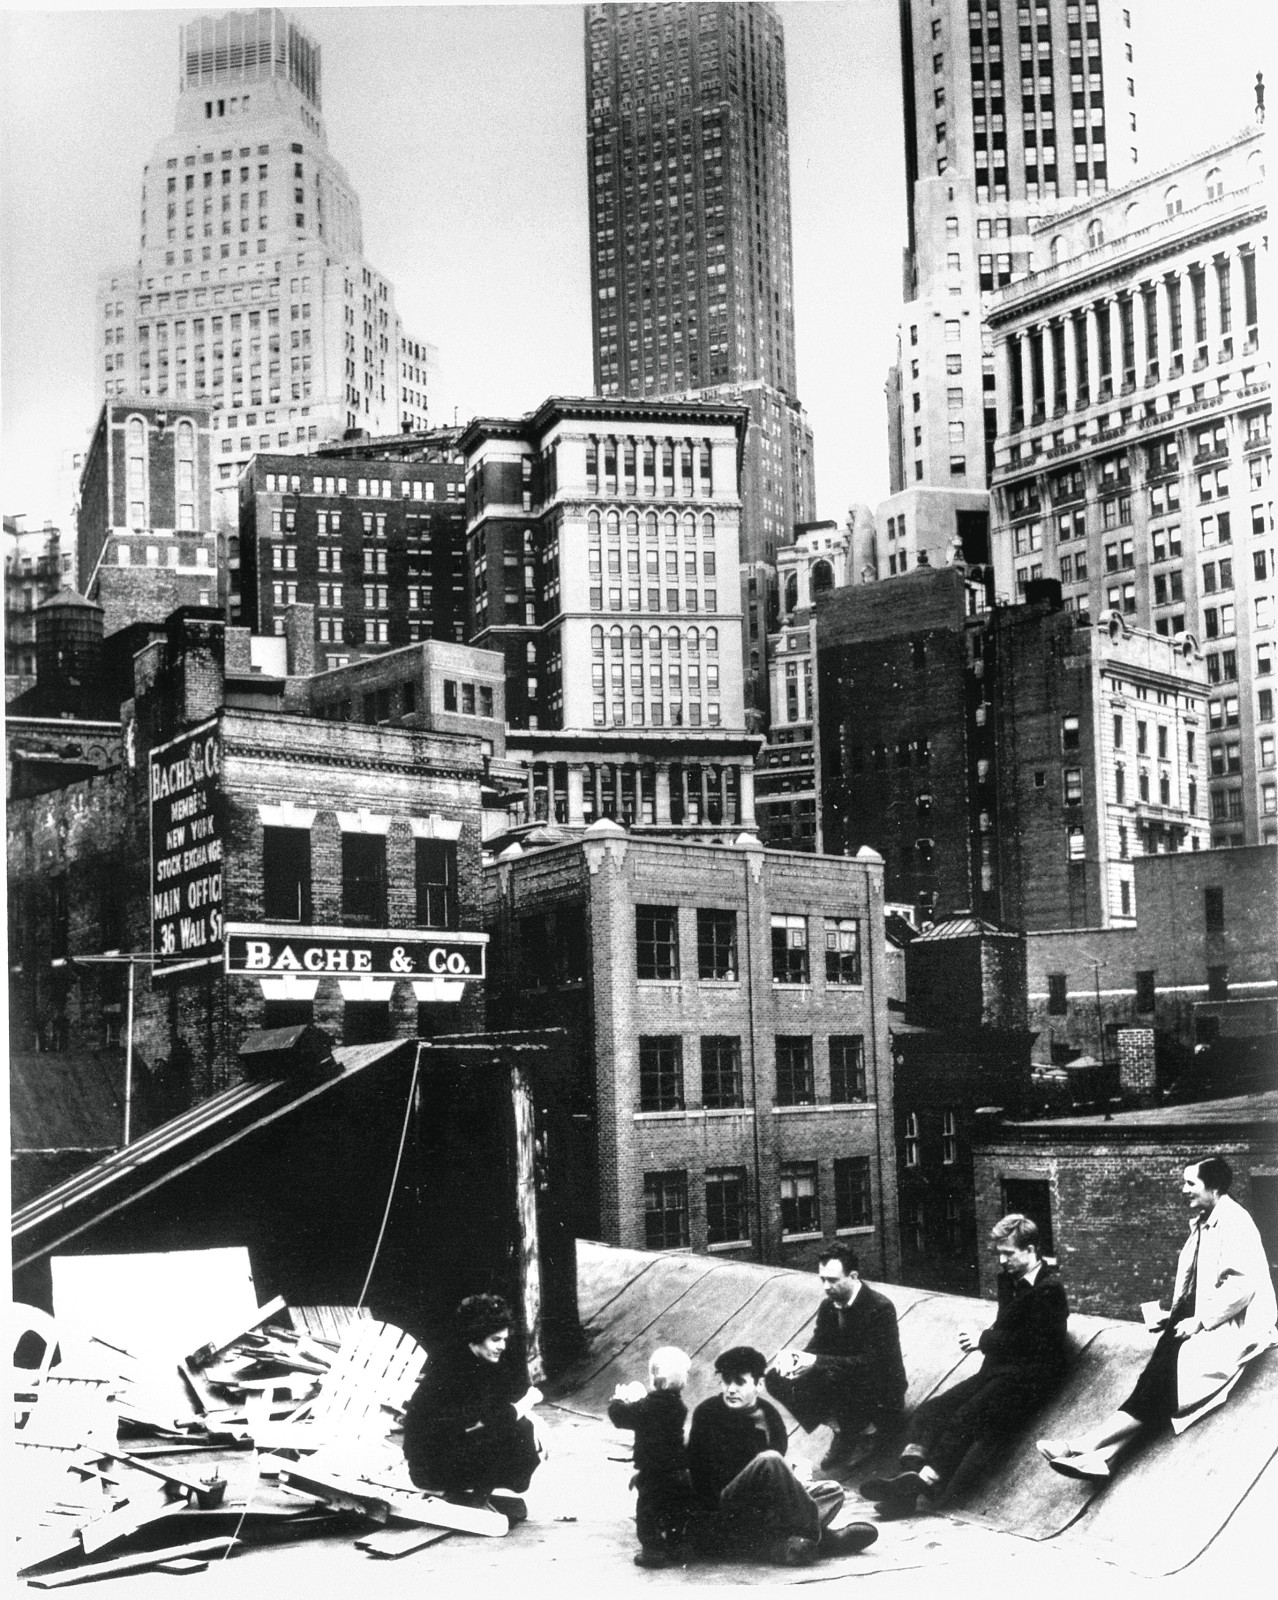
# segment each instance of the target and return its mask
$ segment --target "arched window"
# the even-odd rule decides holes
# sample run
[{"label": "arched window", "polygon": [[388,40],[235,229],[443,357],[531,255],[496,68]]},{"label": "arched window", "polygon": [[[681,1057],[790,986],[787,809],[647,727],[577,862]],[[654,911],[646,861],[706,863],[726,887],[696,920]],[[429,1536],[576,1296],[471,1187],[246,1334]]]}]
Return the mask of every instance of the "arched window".
[{"label": "arched window", "polygon": [[607,535],[610,540],[620,540],[620,513],[614,509],[607,512]]},{"label": "arched window", "polygon": [[611,651],[618,654],[622,652],[624,640],[623,635],[623,629],[619,626],[613,626],[610,630],[609,638]]},{"label": "arched window", "polygon": [[629,640],[632,651],[638,653],[642,651],[643,636],[641,627],[635,625],[630,628],[630,636]]},{"label": "arched window", "polygon": [[650,651],[654,654],[659,655],[662,650],[662,636],[661,629],[656,626],[650,627],[648,639]]},{"label": "arched window", "polygon": [[681,640],[679,627],[672,626],[667,629],[667,643],[670,651],[675,654],[679,653],[681,646]]},{"label": "arched window", "polygon": [[674,512],[667,512],[663,517],[664,536],[667,541],[674,541],[677,537],[677,520]]},{"label": "arched window", "polygon": [[687,649],[690,654],[698,654],[700,650],[700,634],[697,626],[690,626],[687,631],[686,638]]},{"label": "arched window", "polygon": [[1052,238],[1049,245],[1050,263],[1053,265],[1058,264],[1061,259],[1062,249],[1062,240],[1059,235]]},{"label": "arched window", "polygon": [[1166,191],[1164,196],[1165,212],[1167,217],[1172,217],[1180,213],[1183,209],[1183,200],[1178,185],[1172,185]]},{"label": "arched window", "polygon": [[812,591],[816,593],[832,589],[834,585],[834,576],[832,566],[828,561],[820,560],[813,564],[810,580]]},{"label": "arched window", "polygon": [[1139,204],[1133,200],[1125,209],[1125,232],[1130,233],[1136,230],[1141,226],[1140,209]]},{"label": "arched window", "polygon": [[708,627],[705,631],[705,644],[707,652],[713,654],[718,652],[718,632],[717,627]]},{"label": "arched window", "polygon": [[756,649],[752,649],[750,653],[750,667],[752,672],[757,673],[760,665],[760,652]]},{"label": "arched window", "polygon": [[788,613],[792,612],[797,608],[798,600],[798,593],[797,574],[790,572],[785,579],[783,610]]},{"label": "arched window", "polygon": [[591,632],[591,641],[592,653],[602,655],[604,648],[604,635],[602,626],[597,625],[592,627]]},{"label": "arched window", "polygon": [[645,516],[644,522],[645,526],[645,537],[650,540],[658,540],[658,518],[656,512],[650,511]]},{"label": "arched window", "polygon": [[1258,183],[1264,179],[1266,170],[1263,150],[1255,149],[1248,155],[1248,184]]},{"label": "arched window", "polygon": [[594,539],[599,539],[601,535],[601,521],[599,512],[596,510],[591,510],[588,514],[588,536]]},{"label": "arched window", "polygon": [[1219,167],[1214,167],[1207,172],[1205,180],[1207,197],[1209,200],[1221,197],[1224,193],[1223,174]]},{"label": "arched window", "polygon": [[195,528],[195,430],[191,421],[183,420],[178,423],[176,431],[177,501],[177,525],[180,530],[191,530]]},{"label": "arched window", "polygon": [[1087,241],[1089,248],[1096,248],[1104,244],[1104,230],[1100,218],[1095,218],[1088,224],[1087,233]]},{"label": "arched window", "polygon": [[639,517],[637,511],[631,510],[626,513],[626,536],[628,541],[637,542],[639,535]]},{"label": "arched window", "polygon": [[702,515],[702,534],[704,538],[708,540],[713,539],[715,532],[715,522],[713,514],[707,512]]},{"label": "arched window", "polygon": [[685,538],[689,540],[695,540],[696,534],[696,519],[695,514],[690,511],[684,514],[683,521],[683,530]]},{"label": "arched window", "polygon": [[134,529],[143,529],[148,525],[147,430],[145,420],[135,416],[129,418],[126,427],[127,451],[127,475],[128,525]]}]

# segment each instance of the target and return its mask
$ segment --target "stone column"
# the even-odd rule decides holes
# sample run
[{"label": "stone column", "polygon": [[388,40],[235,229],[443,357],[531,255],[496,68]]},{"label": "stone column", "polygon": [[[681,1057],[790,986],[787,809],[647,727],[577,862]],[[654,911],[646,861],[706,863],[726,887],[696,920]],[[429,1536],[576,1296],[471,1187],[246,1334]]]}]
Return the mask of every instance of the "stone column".
[{"label": "stone column", "polygon": [[1133,359],[1136,390],[1141,390],[1144,386],[1148,363],[1152,358],[1147,346],[1143,284],[1138,284],[1133,287],[1132,298],[1133,338]]},{"label": "stone column", "polygon": [[707,764],[703,761],[700,766],[701,818],[703,825],[709,822],[709,769]]},{"label": "stone column", "polygon": [[1024,408],[1024,425],[1027,429],[1031,425],[1034,413],[1033,367],[1031,353],[1031,342],[1032,330],[1026,329],[1020,337],[1020,350],[1022,389]]},{"label": "stone column", "polygon": [[756,825],[754,801],[753,765],[744,764],[739,768],[741,823],[743,828],[753,829]]},{"label": "stone column", "polygon": [[1087,347],[1089,378],[1090,403],[1095,403],[1099,396],[1100,380],[1098,319],[1103,307],[1098,304],[1083,309]]},{"label": "stone column", "polygon": [[1063,320],[1063,337],[1065,372],[1066,410],[1076,409],[1078,404],[1079,377],[1077,367],[1075,320],[1074,314],[1069,314]]},{"label": "stone column", "polygon": [[670,763],[657,763],[655,771],[655,821],[657,825],[669,826],[671,822],[670,803]]},{"label": "stone column", "polygon": [[1053,331],[1056,324],[1050,320],[1043,324],[1042,333],[1044,389],[1044,408],[1045,418],[1050,419],[1055,413],[1056,378],[1055,363],[1055,353]]},{"label": "stone column", "polygon": [[584,826],[584,786],[582,769],[576,765],[570,765],[568,769],[568,825],[573,826]]}]

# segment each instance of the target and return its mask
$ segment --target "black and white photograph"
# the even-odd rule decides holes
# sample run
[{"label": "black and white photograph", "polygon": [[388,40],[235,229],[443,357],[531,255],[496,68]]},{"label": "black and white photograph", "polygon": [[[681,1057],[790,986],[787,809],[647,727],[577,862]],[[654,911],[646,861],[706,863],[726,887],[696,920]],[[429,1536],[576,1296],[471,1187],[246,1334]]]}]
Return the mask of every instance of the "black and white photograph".
[{"label": "black and white photograph", "polygon": [[790,1588],[905,1595],[1231,1593],[1272,1568],[1278,1501],[1278,560],[1272,484],[1266,97],[1275,31],[1271,0],[568,0],[241,8],[15,5],[0,4],[0,495],[4,540],[10,1326],[15,1392],[3,1499],[15,1593],[93,1584],[101,1595],[408,1597]]}]

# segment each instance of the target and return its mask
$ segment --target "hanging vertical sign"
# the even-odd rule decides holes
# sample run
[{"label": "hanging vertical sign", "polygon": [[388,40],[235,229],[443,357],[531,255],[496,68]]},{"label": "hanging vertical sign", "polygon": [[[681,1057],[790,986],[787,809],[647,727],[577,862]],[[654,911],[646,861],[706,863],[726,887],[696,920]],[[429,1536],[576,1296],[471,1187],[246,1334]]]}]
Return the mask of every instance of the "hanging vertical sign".
[{"label": "hanging vertical sign", "polygon": [[149,757],[151,860],[152,947],[155,973],[221,957],[223,932],[223,844],[215,800],[222,763],[221,728],[216,718],[151,750]]}]

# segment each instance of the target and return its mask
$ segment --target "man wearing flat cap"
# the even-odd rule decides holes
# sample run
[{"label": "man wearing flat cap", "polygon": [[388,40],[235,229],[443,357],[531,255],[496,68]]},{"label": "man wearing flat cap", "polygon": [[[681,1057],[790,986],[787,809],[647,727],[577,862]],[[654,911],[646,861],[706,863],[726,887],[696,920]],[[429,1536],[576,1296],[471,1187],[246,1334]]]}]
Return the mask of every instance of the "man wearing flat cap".
[{"label": "man wearing flat cap", "polygon": [[777,1409],[760,1395],[759,1382],[768,1364],[761,1352],[749,1346],[736,1346],[723,1352],[714,1363],[722,1387],[719,1394],[701,1403],[693,1413],[688,1446],[688,1459],[694,1499],[693,1545],[703,1556],[754,1557],[789,1566],[807,1565],[819,1555],[852,1553],[866,1548],[878,1536],[873,1524],[855,1523],[833,1532],[829,1526],[844,1502],[844,1492],[836,1482],[822,1482],[804,1486],[784,1458],[787,1447],[786,1428]]}]

